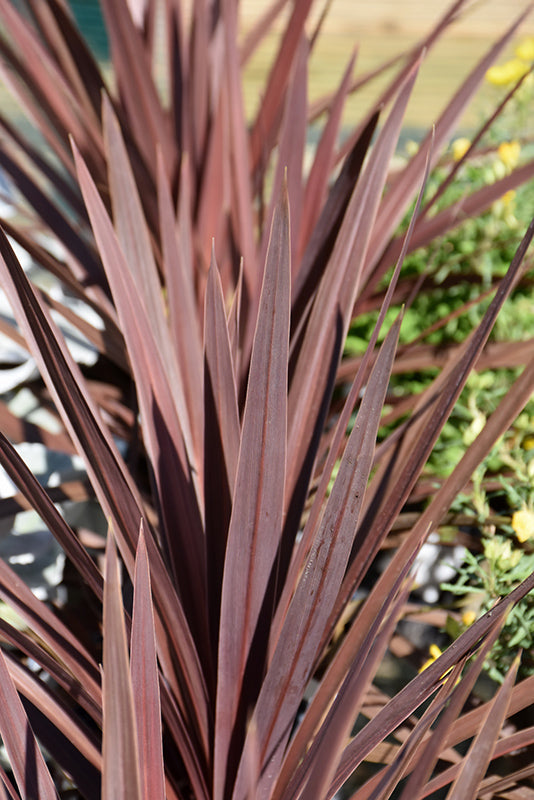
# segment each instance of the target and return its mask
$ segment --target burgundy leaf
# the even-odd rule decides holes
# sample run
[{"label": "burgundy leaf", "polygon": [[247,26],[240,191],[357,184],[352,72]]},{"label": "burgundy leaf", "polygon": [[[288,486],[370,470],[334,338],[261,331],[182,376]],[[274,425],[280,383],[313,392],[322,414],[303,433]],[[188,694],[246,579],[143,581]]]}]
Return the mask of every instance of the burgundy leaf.
[{"label": "burgundy leaf", "polygon": [[241,46],[241,64],[244,65],[253,54],[266,35],[283,8],[287,4],[288,0],[275,0],[266,9],[261,11],[260,17],[254,22],[253,26],[247,33]]},{"label": "burgundy leaf", "polygon": [[40,800],[57,800],[58,797],[50,774],[38,746],[12,679],[9,673],[3,652],[0,648],[0,733],[22,797],[34,797]]},{"label": "burgundy leaf", "polygon": [[[330,783],[335,773],[340,752],[350,735],[357,718],[360,701],[368,689],[379,666],[382,662],[400,616],[403,607],[407,600],[411,586],[408,582],[393,606],[388,618],[382,626],[378,620],[369,630],[364,647],[349,671],[345,682],[340,691],[335,697],[328,715],[317,734],[303,763],[299,768],[307,787],[304,791],[317,791],[318,795],[327,796]],[[413,737],[416,741],[422,736],[433,720],[433,715],[429,714],[413,732]],[[406,763],[406,757],[402,763]]]},{"label": "burgundy leaf", "polygon": [[[305,687],[316,661],[325,623],[329,615],[341,583],[350,554],[355,530],[372,462],[378,427],[395,350],[400,324],[399,318],[388,335],[372,373],[352,432],[343,455],[337,476],[323,516],[318,526],[312,548],[284,622],[271,663],[262,687],[254,712],[251,729],[258,741],[260,765],[263,770],[260,785],[265,792],[274,783],[285,745]],[[246,759],[250,756],[245,747],[241,764],[241,780],[235,795],[236,800],[245,795],[245,781]]]},{"label": "burgundy leaf", "polygon": [[[101,698],[100,691],[91,694],[91,686],[86,686],[65,667],[56,651],[51,654],[53,643],[53,637],[43,638],[46,646],[37,642],[30,628],[21,631],[3,619],[0,619],[0,631],[4,640],[14,647],[19,649],[38,664],[61,686],[68,692],[75,693],[79,704],[101,727]],[[9,665],[11,670],[15,675],[16,661]],[[44,687],[38,682],[33,681],[41,691]],[[27,677],[32,674],[22,670],[22,675]],[[21,691],[27,694],[23,687]]]},{"label": "burgundy leaf", "polygon": [[190,125],[190,140],[192,162],[195,173],[199,174],[202,169],[208,133],[208,129],[210,105],[210,62],[206,55],[209,50],[210,40],[212,33],[212,23],[206,0],[201,0],[193,5],[192,14],[189,54],[190,59],[189,70],[191,84],[190,89],[190,117],[185,122]]},{"label": "burgundy leaf", "polygon": [[139,766],[141,781],[141,796],[146,800],[165,800],[165,782],[163,761],[161,711],[156,650],[156,635],[151,593],[150,573],[144,533],[141,526],[138,542],[134,583],[134,594],[132,620],[130,670],[139,749]]},{"label": "burgundy leaf", "polygon": [[13,800],[20,800],[19,796],[12,784],[3,767],[0,764],[0,780],[3,782],[0,785],[0,791],[2,800],[9,800],[10,797]]},{"label": "burgundy leaf", "polygon": [[201,490],[198,485],[199,473],[192,470],[178,413],[177,393],[171,387],[171,379],[158,346],[151,333],[146,310],[139,297],[137,289],[104,206],[84,163],[75,147],[75,156],[82,190],[109,279],[128,345],[146,432],[147,445],[162,502],[165,544],[181,587],[183,602],[188,611],[190,623],[197,631],[199,645],[207,654],[207,611],[204,599],[206,560],[198,495]]},{"label": "burgundy leaf", "polygon": [[361,394],[362,387],[367,374],[367,367],[373,353],[388,310],[392,301],[403,263],[418,216],[424,189],[428,176],[429,160],[427,166],[422,186],[398,262],[383,301],[375,326],[365,353],[341,414],[338,419],[334,435],[318,486],[306,526],[298,546],[294,551],[291,565],[286,577],[285,583],[278,606],[274,627],[274,639],[276,638],[280,620],[285,613],[287,606],[296,586],[297,574],[304,566],[315,531],[315,526],[323,507],[335,463],[346,435],[350,417]]},{"label": "burgundy leaf", "polygon": [[152,168],[152,174],[156,173],[156,150],[158,142],[161,147],[167,174],[172,175],[176,167],[177,157],[175,145],[172,138],[170,120],[162,108],[151,73],[148,57],[139,32],[134,25],[125,0],[103,0],[102,8],[110,41],[117,78],[127,112],[130,129],[148,166]]},{"label": "burgundy leaf", "polygon": [[44,127],[50,132],[49,143],[54,143],[56,152],[68,169],[72,167],[68,160],[68,133],[74,135],[82,150],[90,152],[97,158],[93,166],[103,163],[96,145],[100,138],[95,118],[83,113],[76,98],[63,74],[40,40],[32,26],[28,25],[13,5],[6,0],[0,0],[0,16],[9,34],[9,42],[15,46],[13,50],[3,38],[0,47],[7,60],[14,63],[16,74],[25,77],[23,92],[29,99],[30,107],[35,107],[38,117],[44,109],[49,118]]},{"label": "burgundy leaf", "polygon": [[36,738],[43,743],[47,751],[63,770],[71,776],[80,788],[85,787],[92,791],[100,791],[100,781],[102,766],[102,760],[99,737],[80,720],[78,709],[74,710],[33,673],[24,667],[10,654],[6,652],[5,656],[10,675],[19,694]]},{"label": "burgundy leaf", "polygon": [[451,790],[447,796],[448,800],[475,800],[479,795],[479,786],[489,764],[504,720],[507,715],[511,694],[520,660],[519,654],[514,660],[502,685],[496,695],[488,710],[487,715],[476,736],[465,758],[462,769]]},{"label": "burgundy leaf", "polygon": [[202,448],[202,417],[198,399],[202,393],[202,355],[201,332],[198,319],[192,268],[192,254],[184,215],[187,193],[184,183],[186,179],[187,169],[182,169],[181,192],[180,196],[182,225],[178,231],[173,209],[169,186],[161,157],[158,154],[158,194],[161,236],[165,282],[168,294],[169,326],[179,368],[182,375],[184,398],[192,433],[195,459],[200,463]]},{"label": "burgundy leaf", "polygon": [[[424,246],[439,236],[459,225],[466,219],[481,213],[488,209],[494,201],[503,196],[506,192],[516,188],[524,182],[531,180],[534,175],[534,161],[529,161],[506,176],[491,184],[482,187],[456,203],[421,221],[414,232],[412,244],[412,250]],[[388,252],[389,258],[395,258],[395,251],[398,245]]]},{"label": "burgundy leaf", "polygon": [[257,261],[255,238],[256,234],[253,210],[253,196],[252,181],[248,161],[244,156],[249,150],[248,126],[245,115],[239,59],[239,54],[235,45],[238,34],[237,5],[233,3],[223,3],[222,7],[225,50],[225,77],[229,119],[228,118],[229,156],[232,173],[231,215],[233,236],[239,244],[238,256],[242,259],[241,265],[242,275],[242,305],[245,312],[241,314],[240,325],[240,344],[247,356],[243,365],[243,376],[239,373],[239,379],[246,377],[246,366],[255,328],[256,315],[252,311],[260,293],[261,279],[260,265]]},{"label": "burgundy leaf", "polygon": [[123,252],[136,284],[140,298],[146,310],[147,319],[154,338],[166,359],[172,364],[170,350],[166,328],[161,285],[151,244],[149,231],[135,179],[120,128],[108,97],[104,95],[102,109],[109,180],[114,226]]},{"label": "burgundy leaf", "polygon": [[227,131],[228,117],[226,105],[225,84],[219,90],[219,95],[213,100],[214,108],[213,117],[202,158],[202,174],[198,194],[198,208],[195,225],[203,265],[209,265],[211,248],[225,242],[228,211],[230,207],[231,182],[228,158],[228,140]]},{"label": "burgundy leaf", "polygon": [[[356,140],[345,160],[339,174],[328,195],[305,249],[292,293],[292,318],[295,329],[302,323],[305,310],[309,308],[330,257],[354,188],[357,182],[377,125],[379,116],[377,112],[370,120]],[[297,337],[292,335],[292,348],[294,347],[293,342]]]},{"label": "burgundy leaf", "polygon": [[252,171],[255,172],[261,162],[264,152],[270,153],[274,145],[279,125],[281,120],[282,108],[294,58],[302,35],[303,27],[311,5],[311,0],[303,0],[295,5],[281,41],[279,50],[274,60],[260,108],[251,133],[251,147]]},{"label": "burgundy leaf", "polygon": [[330,788],[330,793],[335,793],[374,746],[388,735],[432,694],[438,686],[442,676],[465,656],[470,654],[475,646],[479,643],[498,626],[512,604],[516,603],[534,588],[534,573],[524,581],[473,624],[432,664],[395,695],[389,702],[346,747],[334,780]]},{"label": "burgundy leaf", "polygon": [[57,510],[45,491],[4,435],[0,431],[0,462],[7,473],[23,493],[30,505],[34,507],[78,569],[97,597],[102,598],[102,582],[100,573],[72,530]]},{"label": "burgundy leaf", "polygon": [[529,11],[525,10],[492,47],[486,55],[476,66],[468,77],[463,83],[425,139],[419,150],[404,170],[393,183],[388,192],[378,214],[375,232],[370,244],[368,262],[365,269],[365,277],[367,278],[380,253],[380,242],[384,242],[392,234],[404,215],[406,207],[420,182],[426,159],[427,148],[431,138],[434,142],[433,166],[438,157],[441,145],[448,140],[458,119],[491,65],[509,42]]},{"label": "burgundy leaf", "polygon": [[[40,174],[47,179],[62,196],[71,208],[80,216],[84,217],[85,213],[81,197],[69,181],[43,157],[41,153],[28,139],[20,130],[16,128],[6,116],[0,114],[0,125],[14,145],[19,153],[23,153],[25,157],[30,160]],[[16,156],[13,148],[9,148],[11,152],[11,158],[21,166],[21,162]],[[8,148],[8,141],[3,141],[3,148]]]},{"label": "burgundy leaf", "polygon": [[93,703],[98,706],[100,699],[100,689],[96,664],[78,639],[43,602],[38,600],[22,580],[9,566],[5,561],[0,560],[0,597],[19,614],[31,630],[35,632],[52,651],[55,655],[77,678],[84,686]]},{"label": "burgundy leaf", "polygon": [[102,800],[141,800],[143,796],[140,774],[139,752],[132,683],[130,669],[119,570],[119,564],[112,530],[109,530],[107,544],[104,589],[103,626],[103,743],[102,747],[103,757]]},{"label": "burgundy leaf", "polygon": [[[476,658],[456,686],[450,702],[436,725],[428,742],[425,747],[421,747],[415,768],[405,786],[400,800],[408,800],[418,795],[431,775],[434,766],[443,747],[443,740],[448,731],[453,728],[457,718],[466,704],[483,667],[484,661],[489,655],[502,629],[502,624],[490,634],[479,651]],[[408,765],[407,763],[402,771],[406,774]]]},{"label": "burgundy leaf", "polygon": [[446,177],[439,185],[437,189],[425,206],[422,212],[422,216],[426,216],[432,207],[436,207],[437,201],[442,197],[446,190],[451,184],[458,173],[475,152],[478,145],[482,141],[484,136],[498,119],[511,99],[514,97],[526,78],[532,73],[532,68],[530,71],[522,75],[519,79],[506,94],[503,99],[497,106],[494,111],[482,124],[473,138],[468,148],[462,157],[453,163]]},{"label": "burgundy leaf", "polygon": [[[0,231],[0,245],[2,252],[0,267],[3,285],[19,324],[24,332],[41,372],[60,411],[66,428],[78,446],[78,451],[86,458],[86,466],[94,487],[106,510],[112,517],[125,545],[123,556],[133,549],[139,523],[142,516],[140,500],[120,465],[120,459],[112,440],[98,420],[98,414],[87,390],[83,391],[84,381],[79,369],[70,355],[57,329],[27,279],[14,254],[4,233]],[[130,563],[133,575],[133,554]]]},{"label": "burgundy leaf", "polygon": [[335,694],[345,675],[361,650],[365,633],[374,622],[387,614],[389,603],[384,603],[384,598],[393,596],[407,575],[415,557],[431,526],[437,524],[449,508],[454,498],[465,485],[476,466],[517,416],[534,389],[534,362],[532,360],[489,420],[477,439],[469,448],[459,464],[414,526],[411,532],[371,591],[358,617],[358,623],[351,627],[314,698],[297,734],[295,740],[307,730],[312,730],[324,714],[329,704],[329,698]]},{"label": "burgundy leaf", "polygon": [[306,184],[303,201],[301,228],[299,232],[299,243],[297,263],[300,265],[303,252],[314,233],[314,229],[317,224],[327,190],[334,158],[334,149],[338,136],[342,113],[347,96],[351,76],[354,68],[355,58],[355,53],[350,60],[336,94],[328,110],[329,114],[316,151],[315,156]]},{"label": "burgundy leaf", "polygon": [[[309,44],[303,36],[299,45],[288,90],[280,132],[277,163],[273,181],[271,206],[267,214],[267,221],[271,220],[283,181],[287,180],[289,203],[291,210],[291,248],[292,282],[297,268],[296,253],[297,238],[299,233],[303,194],[303,164],[306,141],[307,91]],[[261,249],[263,255],[266,251],[269,239],[269,226],[264,227],[264,242]]]},{"label": "burgundy leaf", "polygon": [[29,0],[33,13],[39,22],[40,28],[50,47],[54,51],[56,58],[67,78],[71,87],[76,89],[77,96],[87,113],[93,113],[95,120],[99,119],[101,103],[101,95],[105,85],[97,64],[94,59],[85,41],[76,27],[70,9],[66,8],[60,0],[49,0],[46,4],[37,0]]},{"label": "burgundy leaf", "polygon": [[[110,437],[98,421],[98,416],[90,401],[89,392],[82,392],[83,379],[64,345],[60,345],[52,323],[33,292],[4,235],[0,234],[3,256],[0,266],[4,281],[4,287],[29,341],[34,341],[34,354],[63,415],[65,423],[86,461],[87,469],[99,500],[116,527],[123,557],[133,576],[133,553],[139,523],[143,515],[137,493],[120,464],[121,460]],[[197,652],[168,571],[152,538],[147,537],[152,567],[156,577],[154,584],[159,609],[167,623],[171,638],[180,642],[177,650],[184,680],[189,689],[186,699],[192,714],[207,748],[207,717],[204,681],[200,673]],[[37,603],[30,591],[23,592],[22,583],[14,597],[6,602],[19,603],[20,597],[25,597],[24,614]],[[43,611],[32,611],[32,625],[37,630],[41,618],[46,616]],[[2,578],[5,587],[14,583],[10,570],[10,578]],[[0,561],[0,573],[7,568]],[[72,670],[80,675],[80,665]],[[169,676],[174,675],[174,669],[167,669]],[[50,629],[54,631],[54,625],[48,623]],[[1,588],[5,598],[6,588]]]},{"label": "burgundy leaf", "polygon": [[212,639],[216,650],[219,632],[220,604],[227,537],[234,493],[240,442],[240,424],[229,334],[226,320],[222,290],[216,262],[213,256],[208,277],[205,302],[205,317],[204,430],[205,446],[204,462],[205,506],[205,520],[207,547],[210,554],[208,586],[212,633]]},{"label": "burgundy leaf", "polygon": [[44,223],[60,240],[72,255],[83,267],[85,281],[102,285],[103,280],[101,267],[92,250],[78,233],[57,204],[49,197],[44,192],[29,173],[18,165],[5,149],[0,149],[0,165],[12,178],[21,192]]},{"label": "burgundy leaf", "polygon": [[286,187],[274,216],[270,243],[268,251],[250,371],[224,569],[219,640],[219,657],[215,735],[214,796],[219,799],[223,794],[230,740],[237,716],[246,663],[282,532],[286,450],[287,384],[290,285],[289,222]]},{"label": "burgundy leaf", "polygon": [[318,426],[322,425],[324,405],[330,401],[332,373],[336,370],[341,353],[342,343],[346,335],[368,243],[387,173],[387,167],[397,141],[404,112],[417,74],[415,70],[402,89],[370,155],[367,165],[354,190],[336,240],[333,252],[324,271],[307,326],[306,335],[293,373],[289,398],[288,423],[288,489],[290,498],[300,478],[299,474],[306,462],[306,454],[313,446]]},{"label": "burgundy leaf", "polygon": [[[494,298],[481,323],[462,347],[456,359],[448,364],[433,383],[419,398],[412,423],[408,428],[399,447],[391,457],[392,465],[385,457],[373,478],[366,502],[366,511],[359,534],[360,540],[359,559],[354,561],[347,573],[344,589],[337,602],[341,605],[352,595],[363,574],[362,566],[378,551],[381,542],[389,530],[391,520],[399,512],[415,482],[415,473],[419,474],[430,453],[433,445],[489,335],[499,310],[517,280],[519,270],[534,233],[534,220],[530,225],[518,248],[506,275],[500,284]],[[382,484],[385,479],[391,488],[387,493]],[[366,531],[373,529],[372,537],[366,536]]]},{"label": "burgundy leaf", "polygon": [[69,267],[64,263],[56,258],[24,231],[5,220],[2,224],[6,234],[20,244],[27,253],[43,268],[56,278],[71,292],[99,314],[102,320],[108,341],[104,351],[109,353],[112,359],[114,353],[121,353],[116,359],[118,364],[127,369],[127,360],[124,354],[124,346],[121,333],[118,328],[116,312],[107,294],[99,287],[93,284],[85,287],[82,282],[86,273],[82,271],[82,277],[80,281],[78,266],[71,261]]},{"label": "burgundy leaf", "polygon": [[[495,759],[532,745],[534,741],[534,728],[527,728],[516,733],[507,736],[497,742],[493,755]],[[429,796],[429,795],[447,785],[457,777],[463,765],[461,761],[444,770],[438,775],[427,783],[420,796],[422,798]],[[528,768],[525,775],[519,775],[518,778],[527,777],[532,774],[532,768]],[[495,790],[499,792],[499,780],[492,781],[491,789],[492,789],[495,782]],[[488,786],[486,780],[482,785],[481,792]],[[486,711],[485,705],[483,710]],[[518,688],[517,685],[514,690]]]}]

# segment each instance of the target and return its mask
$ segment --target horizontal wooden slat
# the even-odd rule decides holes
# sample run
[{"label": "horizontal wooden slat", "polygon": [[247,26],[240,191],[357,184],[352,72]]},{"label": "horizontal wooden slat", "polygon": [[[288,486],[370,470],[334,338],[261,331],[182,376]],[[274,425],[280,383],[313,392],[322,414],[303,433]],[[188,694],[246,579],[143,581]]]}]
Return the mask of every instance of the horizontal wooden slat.
[{"label": "horizontal wooden slat", "polygon": [[[334,0],[325,27],[332,31],[355,32],[370,28],[392,33],[397,32],[423,32],[439,18],[450,3],[444,0],[387,0]],[[510,23],[513,15],[517,15],[528,6],[529,0],[482,0],[469,12],[464,14],[455,26],[456,35],[479,36],[492,36],[502,31],[504,26]],[[249,26],[266,7],[267,1],[249,0],[241,0],[241,18],[244,25]],[[528,27],[534,33],[534,14]],[[324,3],[317,3],[317,13],[323,7]]]}]

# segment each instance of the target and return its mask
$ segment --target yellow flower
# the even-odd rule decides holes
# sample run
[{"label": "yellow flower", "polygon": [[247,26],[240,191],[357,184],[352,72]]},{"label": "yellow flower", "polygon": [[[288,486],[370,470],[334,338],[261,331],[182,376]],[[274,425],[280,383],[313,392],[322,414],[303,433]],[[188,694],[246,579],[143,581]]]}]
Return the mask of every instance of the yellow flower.
[{"label": "yellow flower", "polygon": [[504,194],[500,199],[503,204],[505,208],[512,208],[516,194],[515,190],[510,190]]},{"label": "yellow flower", "polygon": [[471,145],[471,141],[467,138],[461,137],[454,140],[452,144],[452,149],[453,159],[456,161],[460,161],[467,151]]},{"label": "yellow flower", "polygon": [[519,541],[524,542],[534,537],[534,512],[528,509],[522,509],[522,510],[514,512],[512,519],[512,527]]},{"label": "yellow flower", "polygon": [[515,50],[515,55],[521,60],[529,62],[534,61],[534,37],[528,37],[519,44]]},{"label": "yellow flower", "polygon": [[[421,673],[429,667],[442,655],[442,651],[440,649],[436,644],[432,644],[429,648],[430,658],[423,664],[419,670],[419,673]],[[444,679],[448,674],[452,671],[453,667],[450,667],[440,676],[440,680]],[[457,685],[460,679],[459,676],[455,684]]]},{"label": "yellow flower", "polygon": [[521,147],[519,142],[514,140],[509,142],[503,142],[499,145],[497,153],[501,161],[507,168],[512,169],[517,165],[521,151]]},{"label": "yellow flower", "polygon": [[518,58],[514,58],[501,65],[494,66],[487,70],[486,75],[486,79],[492,84],[496,86],[505,86],[516,82],[529,71],[529,66],[523,61]]},{"label": "yellow flower", "polygon": [[477,614],[472,610],[468,610],[463,613],[461,619],[464,626],[468,627],[476,620]]},{"label": "yellow flower", "polygon": [[534,449],[534,436],[533,434],[529,434],[527,435],[526,435],[522,442],[521,446],[524,450],[528,451]]},{"label": "yellow flower", "polygon": [[503,219],[510,228],[514,228],[519,225],[515,216],[515,196],[516,194],[514,190],[510,190],[503,195],[492,204],[492,211],[495,216]]},{"label": "yellow flower", "polygon": [[420,674],[422,672],[430,666],[441,656],[442,652],[436,644],[432,644],[429,648],[429,652],[430,656],[428,660],[423,664],[419,670]]}]

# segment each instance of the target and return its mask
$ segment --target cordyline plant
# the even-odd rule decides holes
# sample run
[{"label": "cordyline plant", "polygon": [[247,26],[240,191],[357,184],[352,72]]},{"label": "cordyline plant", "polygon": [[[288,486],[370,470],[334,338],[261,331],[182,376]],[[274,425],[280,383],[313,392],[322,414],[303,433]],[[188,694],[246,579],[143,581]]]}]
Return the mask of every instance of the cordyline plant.
[{"label": "cordyline plant", "polygon": [[[113,70],[106,79],[74,25],[65,0],[26,0],[24,15],[10,0],[0,0],[2,75],[45,142],[37,147],[25,128],[2,116],[0,164],[16,189],[17,216],[5,222],[1,240],[0,279],[19,326],[1,329],[29,349],[43,378],[29,386],[57,423],[54,431],[17,418],[2,404],[1,463],[21,493],[1,502],[3,515],[32,506],[63,548],[83,599],[74,611],[41,603],[4,562],[0,562],[0,596],[22,619],[18,626],[0,619],[0,730],[12,771],[0,770],[3,797],[172,798],[203,800],[331,798],[341,789],[353,798],[424,797],[449,785],[448,798],[503,797],[534,770],[520,755],[534,740],[534,728],[503,723],[532,702],[533,679],[514,684],[519,656],[493,698],[475,708],[466,702],[509,607],[534,587],[533,575],[463,633],[436,661],[390,697],[373,684],[387,651],[395,652],[397,622],[413,612],[410,572],[416,555],[491,446],[514,421],[534,389],[534,357],[524,349],[510,347],[510,363],[524,370],[448,479],[429,489],[419,476],[468,375],[483,351],[497,313],[519,280],[534,227],[529,228],[478,329],[462,344],[451,348],[430,388],[395,409],[400,424],[376,447],[391,370],[402,370],[410,348],[396,354],[400,315],[378,350],[377,337],[390,302],[429,290],[430,278],[397,280],[405,251],[424,245],[534,175],[534,160],[435,215],[436,196],[415,212],[407,238],[396,232],[488,68],[514,35],[523,18],[517,20],[469,75],[410,161],[396,174],[389,167],[421,60],[465,4],[456,2],[418,46],[392,62],[388,87],[340,146],[340,120],[346,98],[375,76],[352,79],[353,58],[336,92],[313,105],[307,102],[307,65],[320,28],[306,29],[312,0],[274,3],[245,39],[238,41],[237,2],[195,2],[189,19],[177,0],[102,0]],[[32,440],[84,459],[88,480],[42,488],[12,444]],[[241,70],[284,8],[288,14],[256,117],[248,125],[243,112]],[[95,497],[109,524],[103,574],[86,524],[74,531],[55,504]],[[13,252],[13,240],[70,295],[97,314],[98,326],[46,289],[33,287]],[[344,339],[355,315],[375,307],[381,314],[366,353],[358,362],[342,360]],[[89,340],[99,357],[92,369],[76,364],[55,321],[57,312]],[[325,124],[308,172],[303,167],[308,125],[321,114]],[[373,583],[368,572],[396,530],[396,553]],[[400,512],[416,496],[418,512],[399,539]],[[380,280],[398,264],[386,293]]]}]

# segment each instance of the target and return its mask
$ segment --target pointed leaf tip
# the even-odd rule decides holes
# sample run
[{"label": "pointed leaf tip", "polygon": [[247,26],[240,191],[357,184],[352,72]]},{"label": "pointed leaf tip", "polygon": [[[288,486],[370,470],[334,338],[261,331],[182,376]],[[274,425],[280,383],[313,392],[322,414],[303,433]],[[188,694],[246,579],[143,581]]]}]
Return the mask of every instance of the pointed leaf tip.
[{"label": "pointed leaf tip", "polygon": [[161,706],[156,648],[156,638],[149,563],[143,521],[141,520],[138,540],[134,580],[134,592],[131,639],[131,662],[130,667],[139,750],[139,762],[143,797],[152,800],[165,800],[165,784],[162,737]]},{"label": "pointed leaf tip", "polygon": [[288,204],[282,199],[275,208],[266,260],[256,328],[253,344],[237,471],[224,567],[219,646],[219,680],[217,696],[215,767],[215,785],[223,785],[232,729],[236,720],[246,664],[282,533],[286,466],[288,359],[289,351],[290,287],[290,245]]},{"label": "pointed leaf tip", "polygon": [[120,579],[119,562],[112,528],[110,527],[106,546],[103,621],[103,767],[102,794],[103,800],[141,800],[141,789],[136,725],[135,721],[132,684],[130,674],[128,651]]}]

